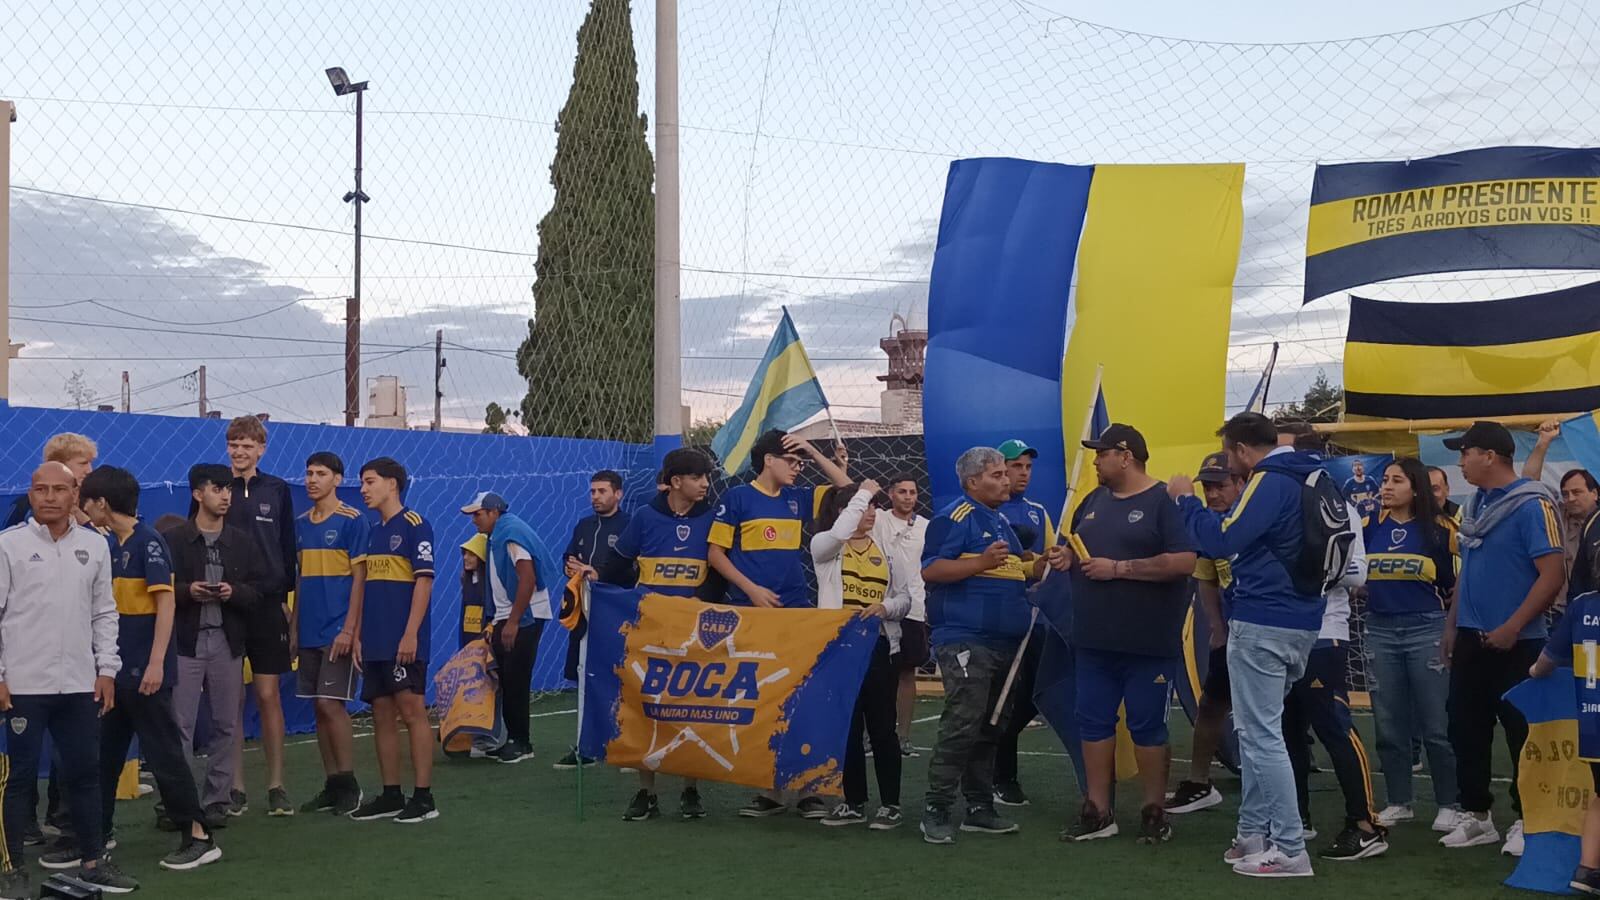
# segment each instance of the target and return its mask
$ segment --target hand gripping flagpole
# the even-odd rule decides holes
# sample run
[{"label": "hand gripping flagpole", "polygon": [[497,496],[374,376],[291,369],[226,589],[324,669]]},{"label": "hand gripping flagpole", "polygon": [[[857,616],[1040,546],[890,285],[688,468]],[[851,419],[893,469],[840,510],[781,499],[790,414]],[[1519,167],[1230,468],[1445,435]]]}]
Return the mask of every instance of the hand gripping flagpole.
[{"label": "hand gripping flagpole", "polygon": [[[1098,404],[1104,365],[1098,365],[1087,412],[1066,489],[1061,515],[1057,521],[1062,533],[1066,533],[1073,496],[1082,467],[1084,452],[1081,442],[1095,436],[1091,434],[1095,410]],[[1038,607],[1034,606],[1031,612],[1029,626],[1015,654],[990,719],[990,726],[997,725],[1018,673],[1039,615]],[[1047,566],[1040,580],[1048,578],[1053,570]],[[1046,545],[1055,544],[1055,536],[1051,535]]]}]

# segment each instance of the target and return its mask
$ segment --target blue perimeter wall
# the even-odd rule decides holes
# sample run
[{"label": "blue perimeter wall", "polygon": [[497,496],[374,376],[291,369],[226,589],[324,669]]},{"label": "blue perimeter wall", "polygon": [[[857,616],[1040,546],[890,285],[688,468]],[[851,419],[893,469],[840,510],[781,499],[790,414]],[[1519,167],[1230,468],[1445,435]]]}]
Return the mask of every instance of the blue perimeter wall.
[{"label": "blue perimeter wall", "polygon": [[[406,466],[411,478],[404,501],[433,524],[437,547],[437,571],[431,613],[430,702],[432,673],[457,650],[461,616],[459,545],[475,532],[459,509],[476,491],[493,490],[507,498],[512,512],[526,520],[557,557],[566,547],[574,522],[591,512],[588,500],[589,477],[598,469],[615,469],[625,477],[628,508],[647,502],[654,495],[656,466],[653,446],[583,439],[460,434],[268,422],[268,448],[260,468],[291,483],[297,515],[310,506],[302,487],[305,458],[322,449],[338,454],[348,469],[339,496],[357,509],[365,509],[357,489],[360,465],[373,457],[392,456]],[[188,514],[187,469],[198,461],[227,464],[224,420],[0,406],[0,512],[26,491],[47,439],[58,432],[80,432],[99,445],[98,465],[115,465],[132,471],[142,484],[140,513],[150,523],[166,513]],[[568,632],[552,621],[544,633],[532,681],[534,691],[553,691],[573,687],[563,676]],[[294,675],[284,675],[281,690],[290,732],[309,732],[315,727],[311,703],[294,697]],[[246,732],[256,735],[254,708],[247,710]]]}]

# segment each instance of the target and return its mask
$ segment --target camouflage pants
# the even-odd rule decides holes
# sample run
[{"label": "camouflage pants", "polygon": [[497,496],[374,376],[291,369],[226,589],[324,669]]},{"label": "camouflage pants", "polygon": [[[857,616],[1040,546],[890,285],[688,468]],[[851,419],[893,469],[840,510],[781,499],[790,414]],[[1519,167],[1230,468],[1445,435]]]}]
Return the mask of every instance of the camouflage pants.
[{"label": "camouflage pants", "polygon": [[945,705],[929,766],[926,806],[930,809],[950,810],[959,789],[969,808],[993,806],[993,779],[996,745],[1004,733],[1014,702],[1015,685],[996,726],[989,723],[1014,655],[1014,648],[1001,649],[974,643],[955,643],[938,648],[935,653],[944,685]]}]

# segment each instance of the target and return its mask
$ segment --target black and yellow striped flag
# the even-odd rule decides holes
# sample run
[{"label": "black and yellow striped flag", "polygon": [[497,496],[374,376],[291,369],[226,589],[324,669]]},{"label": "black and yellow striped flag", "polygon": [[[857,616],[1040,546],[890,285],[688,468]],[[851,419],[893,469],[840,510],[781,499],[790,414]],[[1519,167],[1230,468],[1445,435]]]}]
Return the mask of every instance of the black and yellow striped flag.
[{"label": "black and yellow striped flag", "polygon": [[1430,303],[1377,301],[1353,296],[1344,362],[1347,414],[1401,419],[1456,418],[1587,411],[1600,407],[1600,282],[1543,294],[1493,301]]}]

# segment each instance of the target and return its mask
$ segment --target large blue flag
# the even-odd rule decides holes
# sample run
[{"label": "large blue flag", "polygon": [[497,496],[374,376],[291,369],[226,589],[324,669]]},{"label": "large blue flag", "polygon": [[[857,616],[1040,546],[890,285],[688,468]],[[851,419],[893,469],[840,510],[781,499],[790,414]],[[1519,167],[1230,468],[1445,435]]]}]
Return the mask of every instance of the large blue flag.
[{"label": "large blue flag", "polygon": [[760,434],[772,429],[788,430],[798,426],[828,406],[819,382],[786,307],[779,325],[758,367],[739,407],[714,437],[711,446],[726,472],[737,474],[750,465],[749,451]]},{"label": "large blue flag", "polygon": [[580,753],[611,764],[774,790],[841,793],[842,767],[850,719],[878,632],[878,620],[847,610],[792,610],[733,607],[597,584],[592,584],[581,696]]},{"label": "large blue flag", "polygon": [[1578,757],[1577,688],[1571,668],[1560,668],[1545,678],[1528,678],[1504,695],[1528,720],[1529,733],[1521,753],[1517,782],[1524,809],[1525,850],[1514,871],[1505,883],[1511,887],[1568,895],[1568,884],[1579,860],[1581,836],[1588,803],[1595,802],[1589,764]]}]

